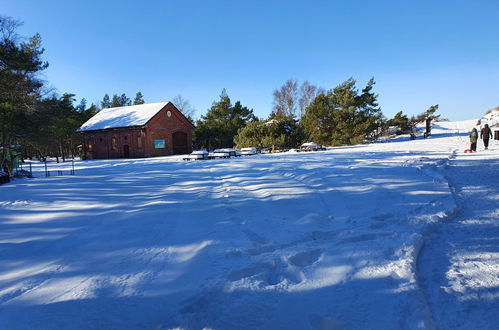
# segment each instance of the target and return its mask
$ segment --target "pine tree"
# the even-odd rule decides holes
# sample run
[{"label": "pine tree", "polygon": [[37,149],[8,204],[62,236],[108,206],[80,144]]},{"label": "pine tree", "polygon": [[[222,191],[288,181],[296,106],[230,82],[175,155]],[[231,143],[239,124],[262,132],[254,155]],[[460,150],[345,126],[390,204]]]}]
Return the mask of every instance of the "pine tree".
[{"label": "pine tree", "polygon": [[133,105],[137,105],[144,104],[145,102],[143,98],[143,94],[139,91],[138,93],[137,91],[135,98],[133,102]]},{"label": "pine tree", "polygon": [[233,146],[235,137],[239,129],[243,128],[250,122],[256,119],[252,110],[242,106],[238,100],[233,106],[225,89],[223,89],[219,101],[213,103],[207,114],[198,120],[195,132],[196,145],[210,149]]},{"label": "pine tree", "polygon": [[74,94],[64,94],[61,98],[54,95],[40,101],[35,116],[37,126],[33,133],[32,139],[33,145],[38,151],[38,153],[45,156],[50,155],[56,156],[58,162],[60,156],[64,162],[67,156],[75,153],[75,146],[79,145],[80,137],[76,130],[81,126],[86,109],[82,113],[78,108],[73,106],[74,98]]},{"label": "pine tree", "polygon": [[115,107],[119,107],[121,106],[119,98],[117,94],[114,94],[111,101],[111,106],[109,106],[113,108]]},{"label": "pine tree", "polygon": [[427,119],[432,120],[434,120],[440,118],[440,115],[435,115],[435,112],[438,110],[439,106],[438,104],[431,106],[424,112],[423,113],[416,116],[415,121],[416,123],[420,123],[426,121]]},{"label": "pine tree", "polygon": [[104,96],[102,101],[101,102],[101,108],[103,109],[112,107],[112,103],[111,103],[109,95],[106,93]]},{"label": "pine tree", "polygon": [[272,113],[267,120],[259,120],[251,122],[243,128],[239,130],[234,140],[238,147],[256,147],[260,149],[285,149],[297,147],[304,141],[304,134],[297,120],[289,116]]},{"label": "pine tree", "polygon": [[129,106],[131,105],[131,101],[124,93],[120,95],[118,99],[119,101],[119,105],[122,106]]},{"label": "pine tree", "polygon": [[394,117],[386,122],[386,125],[399,128],[401,134],[405,134],[411,132],[415,126],[415,122],[414,119],[409,119],[406,114],[405,116],[402,111],[400,111],[394,115]]},{"label": "pine tree", "polygon": [[360,95],[355,85],[356,81],[351,78],[324,94],[319,94],[306,110],[301,122],[306,132],[314,142],[326,145],[347,145],[360,143],[367,139],[375,139],[376,133],[382,122],[382,116],[380,108],[376,102],[378,96],[372,92],[373,87],[375,83],[374,78],[370,80]]},{"label": "pine tree", "polygon": [[[0,16],[0,146],[7,146],[11,144],[18,143],[20,139],[25,139],[32,130],[33,121],[29,119],[37,104],[43,84],[37,75],[48,67],[47,63],[42,61],[41,56],[45,50],[41,47],[41,35],[36,34],[25,42],[17,42],[20,38],[16,32],[21,23],[11,18]],[[4,164],[6,158],[4,152],[0,150],[0,169]]]},{"label": "pine tree", "polygon": [[84,98],[82,98],[79,105],[76,108],[77,111],[80,112],[84,112],[86,108],[86,99]]}]

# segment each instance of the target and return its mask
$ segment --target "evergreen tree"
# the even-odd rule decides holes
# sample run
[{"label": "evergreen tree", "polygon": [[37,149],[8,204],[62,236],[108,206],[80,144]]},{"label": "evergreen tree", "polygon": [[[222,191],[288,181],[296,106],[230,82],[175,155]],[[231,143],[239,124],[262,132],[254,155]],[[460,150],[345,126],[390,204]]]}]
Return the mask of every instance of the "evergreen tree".
[{"label": "evergreen tree", "polygon": [[113,108],[115,107],[119,107],[121,106],[121,102],[119,96],[116,94],[114,94],[111,101],[111,106],[109,106]]},{"label": "evergreen tree", "polygon": [[133,103],[132,102],[124,93],[120,95],[119,100],[121,106],[129,106]]},{"label": "evergreen tree", "polygon": [[[43,83],[38,77],[39,72],[47,68],[48,64],[41,59],[44,50],[41,46],[41,35],[36,34],[25,42],[18,42],[19,37],[16,31],[22,23],[11,18],[0,16],[0,146],[8,146],[19,142],[27,137],[28,133],[32,130],[30,117],[36,106]],[[0,167],[4,165],[6,158],[4,153],[0,150]]]},{"label": "evergreen tree", "polygon": [[354,115],[355,119],[354,126],[355,129],[354,136],[358,144],[364,140],[375,140],[378,136],[378,129],[383,125],[383,116],[381,110],[377,101],[378,95],[373,92],[375,82],[374,78],[371,78],[364,89],[362,89],[362,93],[357,98],[357,108]]},{"label": "evergreen tree", "polygon": [[415,122],[414,118],[409,119],[406,114],[405,116],[402,111],[399,111],[394,117],[386,122],[387,127],[388,126],[392,126],[396,127],[400,129],[400,133],[403,134],[410,133],[414,128],[416,123]]},{"label": "evergreen tree", "polygon": [[77,111],[80,112],[80,113],[85,111],[86,107],[86,99],[84,98],[82,98],[79,105],[76,108]]},{"label": "evergreen tree", "polygon": [[83,123],[85,122],[99,112],[99,108],[94,104],[92,103],[89,108],[84,111],[81,122]]},{"label": "evergreen tree", "polygon": [[127,106],[131,105],[131,101],[124,93],[119,96],[116,94],[113,95],[111,103],[111,107],[118,107]]},{"label": "evergreen tree", "polygon": [[109,95],[106,93],[104,96],[102,101],[101,102],[101,108],[104,109],[112,107],[112,103],[111,103]]},{"label": "evergreen tree", "polygon": [[438,110],[439,106],[437,103],[436,105],[430,106],[426,111],[421,114],[420,114],[414,119],[415,123],[420,123],[426,121],[427,119],[432,120],[434,120],[440,118],[440,115],[435,115],[435,112]]},{"label": "evergreen tree", "polygon": [[375,82],[372,78],[360,94],[355,86],[356,81],[351,78],[346,81],[325,94],[319,94],[306,110],[301,122],[306,132],[314,142],[326,145],[347,145],[360,143],[367,139],[375,139],[377,130],[381,126],[382,120],[381,110],[376,102],[378,96],[372,92]]},{"label": "evergreen tree", "polygon": [[143,94],[139,91],[138,93],[137,91],[135,98],[133,102],[133,105],[137,105],[144,104],[145,102],[143,96]]},{"label": "evergreen tree", "polygon": [[333,140],[333,133],[335,126],[336,119],[335,117],[332,91],[328,91],[327,93],[318,95],[307,108],[305,114],[301,119],[300,123],[311,140],[322,145],[331,145]]},{"label": "evergreen tree", "polygon": [[38,152],[42,156],[52,155],[57,157],[58,161],[60,156],[64,162],[69,154],[75,155],[75,146],[79,145],[80,137],[77,130],[81,125],[86,110],[79,111],[78,107],[73,107],[74,98],[74,94],[64,94],[61,98],[54,95],[39,102],[34,118],[37,124],[32,137],[31,136],[32,145]]},{"label": "evergreen tree", "polygon": [[262,149],[284,149],[293,148],[299,146],[304,139],[304,134],[296,119],[286,115],[272,113],[267,120],[259,120],[251,122],[246,126],[240,130],[234,140],[238,147],[256,147]]},{"label": "evergreen tree", "polygon": [[223,89],[219,101],[213,103],[207,114],[198,120],[195,132],[195,144],[200,147],[204,147],[210,149],[233,146],[234,142],[234,138],[238,131],[252,121],[256,119],[252,110],[242,106],[238,100],[233,106],[225,89]]}]

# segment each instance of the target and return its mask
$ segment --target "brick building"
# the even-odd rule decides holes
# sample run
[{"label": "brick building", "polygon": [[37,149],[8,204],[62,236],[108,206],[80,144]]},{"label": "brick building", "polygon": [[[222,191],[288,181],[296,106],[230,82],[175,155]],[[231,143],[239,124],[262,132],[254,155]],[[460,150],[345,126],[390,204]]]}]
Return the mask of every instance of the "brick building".
[{"label": "brick building", "polygon": [[151,157],[178,154],[186,154],[192,152],[192,136],[193,124],[170,102],[155,103],[103,109],[82,125],[79,131],[82,137],[84,159],[131,158]]}]

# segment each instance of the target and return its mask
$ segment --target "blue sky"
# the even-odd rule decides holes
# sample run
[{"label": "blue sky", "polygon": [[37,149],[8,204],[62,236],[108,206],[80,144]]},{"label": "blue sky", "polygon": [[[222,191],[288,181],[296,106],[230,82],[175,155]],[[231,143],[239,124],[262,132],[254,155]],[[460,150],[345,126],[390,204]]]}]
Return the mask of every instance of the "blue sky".
[{"label": "blue sky", "polygon": [[20,31],[23,35],[41,34],[45,51],[44,58],[51,64],[44,74],[45,78],[59,93],[70,92],[90,102],[99,102],[104,94],[125,93],[131,98],[140,90],[148,102],[165,101],[180,93],[197,109],[197,116],[204,114],[225,87],[233,101],[239,100],[261,117],[266,117],[272,110],[272,92],[288,79],[306,80],[329,90],[350,77],[356,79],[361,89],[371,76],[377,80],[375,91],[379,94],[379,101],[386,118],[401,110],[410,115],[421,113],[433,104],[439,104],[442,116],[455,120],[478,118],[488,109],[499,106],[499,1],[435,1],[148,1],[52,1],[0,0],[0,14],[22,20],[24,24]]}]

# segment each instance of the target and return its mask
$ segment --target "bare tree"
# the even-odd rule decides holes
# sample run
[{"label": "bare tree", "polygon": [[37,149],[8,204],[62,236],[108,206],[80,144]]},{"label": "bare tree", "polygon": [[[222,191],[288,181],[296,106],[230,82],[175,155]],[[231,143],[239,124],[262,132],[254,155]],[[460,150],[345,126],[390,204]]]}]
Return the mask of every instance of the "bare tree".
[{"label": "bare tree", "polygon": [[8,41],[12,42],[16,42],[18,38],[16,31],[22,24],[22,22],[9,17],[1,16],[0,17],[0,40],[4,43],[8,42]]},{"label": "bare tree", "polygon": [[[290,116],[299,115],[300,117],[304,115],[306,109],[311,103],[317,95],[325,93],[324,89],[311,84],[307,81],[303,82],[298,91],[298,83],[293,80],[288,80],[280,89],[276,89],[273,94],[274,98],[274,113]],[[298,109],[299,113],[297,114]]]},{"label": "bare tree", "polygon": [[317,86],[311,84],[307,81],[306,81],[301,85],[300,90],[299,106],[300,108],[300,116],[304,115],[306,109],[318,94],[317,92],[322,89],[317,88]]},{"label": "bare tree", "polygon": [[195,108],[191,106],[190,102],[186,99],[185,99],[179,94],[172,99],[172,102],[184,115],[185,116],[191,120],[194,120],[194,116],[196,112]]},{"label": "bare tree", "polygon": [[298,102],[297,103],[298,89],[298,85],[296,81],[289,79],[280,89],[276,89],[273,94],[274,98],[274,112],[278,114],[289,116],[294,116],[296,113]]}]

